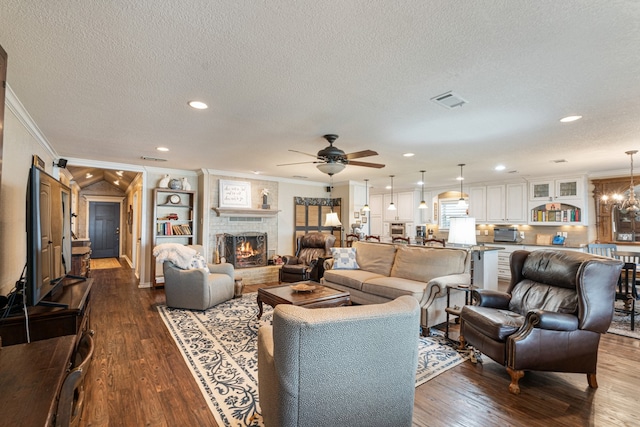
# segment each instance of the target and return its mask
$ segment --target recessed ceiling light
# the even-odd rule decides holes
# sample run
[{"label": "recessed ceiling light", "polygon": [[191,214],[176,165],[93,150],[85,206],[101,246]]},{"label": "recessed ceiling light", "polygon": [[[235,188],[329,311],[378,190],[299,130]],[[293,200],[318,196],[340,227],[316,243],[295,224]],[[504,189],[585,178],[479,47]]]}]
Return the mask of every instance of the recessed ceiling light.
[{"label": "recessed ceiling light", "polygon": [[169,150],[169,148],[160,146],[156,148],[157,151],[168,152]]},{"label": "recessed ceiling light", "polygon": [[507,168],[503,165],[498,165],[493,169],[496,171],[502,171],[506,169]]},{"label": "recessed ceiling light", "polygon": [[388,189],[388,190],[392,188],[391,185],[388,185],[384,188],[387,189]]},{"label": "recessed ceiling light", "polygon": [[576,121],[582,118],[582,116],[580,115],[575,115],[571,116],[568,116],[561,119],[560,118],[560,122],[566,123]]},{"label": "recessed ceiling light", "polygon": [[191,107],[195,109],[203,110],[208,108],[208,106],[206,103],[199,101],[189,101],[188,104]]},{"label": "recessed ceiling light", "polygon": [[256,175],[259,175],[261,172],[258,170],[253,170],[252,173]]},{"label": "recessed ceiling light", "polygon": [[415,155],[414,153],[404,153],[403,156],[406,157],[411,157]]}]

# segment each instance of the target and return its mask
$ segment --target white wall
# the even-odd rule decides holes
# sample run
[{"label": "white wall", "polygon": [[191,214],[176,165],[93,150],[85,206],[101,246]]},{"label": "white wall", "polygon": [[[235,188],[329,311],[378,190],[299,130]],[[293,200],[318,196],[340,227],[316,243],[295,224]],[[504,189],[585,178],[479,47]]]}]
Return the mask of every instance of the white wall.
[{"label": "white wall", "polygon": [[53,157],[51,152],[46,150],[32,133],[28,123],[19,120],[7,103],[5,110],[5,121],[2,162],[2,179],[0,193],[0,295],[6,295],[20,278],[26,262],[26,194],[29,169],[32,163],[32,157],[35,153],[44,160],[46,171],[51,175],[53,167]]}]

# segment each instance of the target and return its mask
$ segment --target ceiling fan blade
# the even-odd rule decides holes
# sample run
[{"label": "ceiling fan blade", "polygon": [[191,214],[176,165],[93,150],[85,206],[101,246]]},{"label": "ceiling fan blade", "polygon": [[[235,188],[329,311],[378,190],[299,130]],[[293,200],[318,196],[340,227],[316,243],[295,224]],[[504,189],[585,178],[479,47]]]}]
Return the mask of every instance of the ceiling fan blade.
[{"label": "ceiling fan blade", "polygon": [[279,164],[275,166],[285,166],[303,164],[308,164],[321,163],[323,162],[315,161],[307,161],[303,162],[298,162],[283,164]]},{"label": "ceiling fan blade", "polygon": [[381,169],[379,168],[383,168],[386,166],[383,164],[366,162],[354,161],[349,160],[347,165],[359,166],[375,168]]},{"label": "ceiling fan blade", "polygon": [[317,158],[317,156],[316,154],[312,154],[299,151],[290,149],[288,151],[297,153],[309,156],[316,158]]},{"label": "ceiling fan blade", "polygon": [[375,151],[371,150],[364,150],[362,151],[346,154],[346,158],[348,159],[352,159],[365,157],[378,155],[379,154]]}]

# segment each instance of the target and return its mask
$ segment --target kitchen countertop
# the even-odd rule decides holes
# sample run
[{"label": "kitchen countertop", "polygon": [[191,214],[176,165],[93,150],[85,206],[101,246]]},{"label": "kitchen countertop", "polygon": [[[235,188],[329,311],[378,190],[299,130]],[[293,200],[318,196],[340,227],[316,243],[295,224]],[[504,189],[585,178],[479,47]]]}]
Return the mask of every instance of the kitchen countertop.
[{"label": "kitchen countertop", "polygon": [[575,249],[581,249],[586,247],[586,244],[580,244],[574,245],[570,244],[566,245],[542,245],[534,243],[516,242],[483,242],[478,245],[486,245],[509,246],[529,246],[553,248],[557,248],[561,247]]}]

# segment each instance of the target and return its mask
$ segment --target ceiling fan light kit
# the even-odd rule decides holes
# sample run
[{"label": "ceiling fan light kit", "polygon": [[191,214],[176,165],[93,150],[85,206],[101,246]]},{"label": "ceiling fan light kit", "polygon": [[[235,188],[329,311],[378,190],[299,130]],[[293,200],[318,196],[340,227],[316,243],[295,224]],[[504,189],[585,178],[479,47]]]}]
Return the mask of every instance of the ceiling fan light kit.
[{"label": "ceiling fan light kit", "polygon": [[277,165],[283,166],[307,163],[315,163],[320,171],[331,176],[342,171],[348,165],[377,168],[384,168],[384,164],[356,161],[352,160],[354,159],[378,155],[378,153],[372,150],[367,150],[346,154],[344,151],[333,145],[338,136],[335,134],[327,134],[322,137],[329,142],[329,145],[321,150],[315,155],[295,150],[288,150],[290,151],[317,158],[315,161],[290,163]]}]

